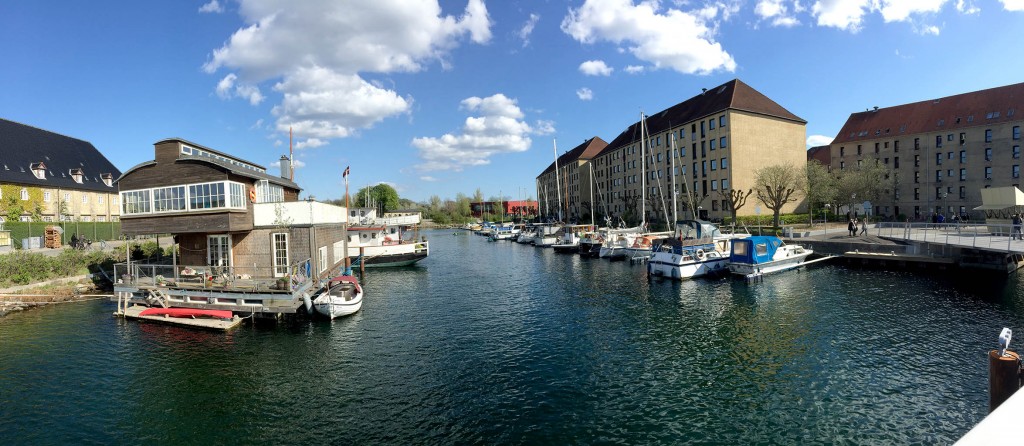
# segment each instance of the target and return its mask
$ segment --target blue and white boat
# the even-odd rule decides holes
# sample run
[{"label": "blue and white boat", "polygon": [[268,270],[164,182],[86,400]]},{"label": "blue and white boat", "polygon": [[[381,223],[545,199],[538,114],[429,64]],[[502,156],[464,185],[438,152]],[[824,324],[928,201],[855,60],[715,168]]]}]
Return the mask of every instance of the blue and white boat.
[{"label": "blue and white boat", "polygon": [[730,241],[749,237],[749,234],[724,234],[714,225],[708,222],[696,220],[677,221],[673,237],[661,240],[656,246],[648,262],[648,271],[650,275],[682,280],[691,279],[709,275],[729,272]]},{"label": "blue and white boat", "polygon": [[732,241],[731,250],[729,258],[729,269],[734,274],[750,278],[766,274],[798,268],[804,264],[813,251],[800,245],[786,245],[780,238],[773,236],[752,236]]}]

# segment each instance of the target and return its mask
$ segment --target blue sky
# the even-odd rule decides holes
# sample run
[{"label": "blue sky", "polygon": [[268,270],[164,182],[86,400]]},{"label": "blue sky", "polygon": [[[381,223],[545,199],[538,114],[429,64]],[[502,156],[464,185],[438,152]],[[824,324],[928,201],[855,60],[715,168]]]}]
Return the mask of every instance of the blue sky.
[{"label": "blue sky", "polygon": [[83,2],[36,0],[0,4],[0,117],[90,141],[123,170],[153,157],[152,142],[176,136],[253,161],[277,173],[276,160],[288,151],[288,127],[295,131],[296,181],[318,199],[338,198],[343,194],[342,169],[350,165],[353,187],[385,182],[396,187],[402,197],[420,201],[482,190],[485,196],[532,197],[535,176],[553,160],[553,140],[561,153],[595,135],[609,141],[644,112],[653,113],[737,77],[806,120],[809,144],[828,143],[852,112],[1023,82],[1024,0],[755,0],[749,1],[497,0],[275,0],[119,1]]}]

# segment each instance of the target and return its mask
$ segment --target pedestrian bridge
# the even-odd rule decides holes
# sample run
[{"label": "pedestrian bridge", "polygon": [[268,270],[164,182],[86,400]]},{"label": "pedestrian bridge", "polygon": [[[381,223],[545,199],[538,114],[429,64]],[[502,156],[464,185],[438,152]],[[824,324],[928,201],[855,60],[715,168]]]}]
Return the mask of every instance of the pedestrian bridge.
[{"label": "pedestrian bridge", "polygon": [[1024,240],[1020,235],[1014,236],[1014,225],[962,223],[910,223],[880,222],[873,228],[869,228],[869,234],[887,239],[929,243],[1010,253],[1024,253]]}]

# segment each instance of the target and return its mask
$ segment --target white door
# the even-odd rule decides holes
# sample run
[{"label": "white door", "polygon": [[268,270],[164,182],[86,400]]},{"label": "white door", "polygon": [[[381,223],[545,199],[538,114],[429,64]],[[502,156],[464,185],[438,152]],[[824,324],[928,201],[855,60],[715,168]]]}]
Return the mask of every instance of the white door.
[{"label": "white door", "polygon": [[[210,235],[208,238],[208,265],[215,267],[231,267],[231,242],[230,235]],[[227,271],[222,269],[221,272]]]},{"label": "white door", "polygon": [[274,233],[272,236],[272,246],[274,255],[273,259],[274,263],[274,277],[284,277],[288,275],[288,233]]}]

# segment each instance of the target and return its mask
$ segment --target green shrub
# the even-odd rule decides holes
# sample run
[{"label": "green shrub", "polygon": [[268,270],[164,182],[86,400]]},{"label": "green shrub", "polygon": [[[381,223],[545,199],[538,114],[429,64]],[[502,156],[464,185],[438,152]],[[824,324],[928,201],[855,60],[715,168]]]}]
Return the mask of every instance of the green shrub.
[{"label": "green shrub", "polygon": [[41,253],[30,253],[19,251],[0,256],[0,287],[28,284],[47,280],[84,274],[91,271],[96,272],[98,268],[104,265],[107,270],[111,270],[114,262],[119,259],[114,258],[108,253],[97,251],[87,252],[72,250],[66,250],[55,256],[48,256]]}]

